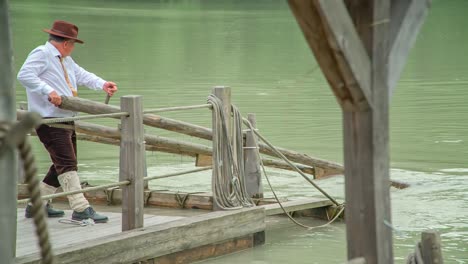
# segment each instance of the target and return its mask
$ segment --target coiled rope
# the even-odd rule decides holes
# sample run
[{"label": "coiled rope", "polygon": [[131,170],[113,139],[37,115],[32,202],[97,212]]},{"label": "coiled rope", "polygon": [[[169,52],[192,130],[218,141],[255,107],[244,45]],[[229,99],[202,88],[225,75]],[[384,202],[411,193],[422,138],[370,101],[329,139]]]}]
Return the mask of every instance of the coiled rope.
[{"label": "coiled rope", "polygon": [[20,156],[23,161],[23,165],[25,174],[25,180],[31,197],[33,220],[36,227],[36,234],[38,239],[42,261],[45,264],[54,264],[54,258],[52,248],[50,243],[44,207],[41,199],[41,195],[39,187],[39,181],[37,176],[37,169],[31,145],[26,135],[27,131],[36,126],[40,123],[40,117],[36,114],[28,114],[20,123],[15,124],[12,128],[10,124],[4,123],[0,125],[0,143],[5,144],[13,144],[17,146],[19,150]]},{"label": "coiled rope", "polygon": [[213,201],[219,208],[226,210],[238,209],[244,207],[253,207],[254,203],[247,193],[245,182],[243,150],[243,138],[241,126],[242,119],[238,110],[234,106],[232,109],[234,113],[232,139],[230,139],[228,130],[226,124],[226,119],[222,110],[222,102],[215,95],[210,95],[207,102],[213,106],[213,157],[213,175],[212,179]]}]

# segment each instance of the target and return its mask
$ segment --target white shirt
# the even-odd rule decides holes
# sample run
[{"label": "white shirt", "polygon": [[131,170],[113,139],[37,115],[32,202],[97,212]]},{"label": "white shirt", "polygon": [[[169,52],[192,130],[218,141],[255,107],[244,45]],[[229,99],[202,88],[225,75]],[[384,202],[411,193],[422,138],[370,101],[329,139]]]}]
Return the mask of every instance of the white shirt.
[{"label": "white shirt", "polygon": [[[20,70],[17,77],[19,81],[26,89],[28,101],[28,111],[37,113],[44,117],[67,117],[74,116],[78,113],[58,108],[48,101],[48,94],[55,90],[61,96],[73,96],[72,92],[67,84],[63,70],[60,61],[60,52],[51,43],[47,43],[34,49],[28,56]],[[94,90],[102,90],[103,86],[106,81],[92,73],[88,72],[75,63],[71,57],[68,56],[64,58],[63,62],[69,77],[72,86],[77,90],[79,84]]]}]

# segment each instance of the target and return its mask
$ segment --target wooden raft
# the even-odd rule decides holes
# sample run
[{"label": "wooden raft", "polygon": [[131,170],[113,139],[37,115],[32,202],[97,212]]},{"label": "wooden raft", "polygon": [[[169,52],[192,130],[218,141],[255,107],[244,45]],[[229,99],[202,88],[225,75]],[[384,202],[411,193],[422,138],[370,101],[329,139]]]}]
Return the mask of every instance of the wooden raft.
[{"label": "wooden raft", "polygon": [[[211,257],[230,253],[264,243],[265,217],[265,210],[259,207],[229,211],[223,211],[211,212],[190,217],[144,215],[144,227],[127,231],[121,233],[121,213],[105,213],[110,218],[108,223],[82,227],[57,223],[57,218],[48,219],[49,230],[57,263],[132,263],[148,260],[163,260],[178,264],[177,258],[182,258],[187,262],[192,262]],[[40,255],[34,230],[33,219],[24,219],[24,209],[18,209],[17,254],[16,263],[40,263]],[[72,211],[66,211],[66,216],[70,217]]]},{"label": "wooden raft", "polygon": [[[50,237],[57,263],[131,263],[148,260],[156,260],[162,263],[189,263],[212,257],[219,256],[254,247],[265,242],[266,217],[285,213],[276,202],[232,211],[216,211],[198,210],[190,212],[183,210],[165,209],[173,211],[154,214],[144,213],[144,226],[137,229],[121,232],[122,213],[108,212],[102,213],[109,217],[109,222],[105,224],[97,224],[84,227],[73,225],[58,223],[59,218],[48,218],[48,224]],[[24,208],[17,208],[17,232],[16,263],[40,263],[39,249],[33,220],[24,218]],[[286,211],[292,213],[296,212],[302,215],[327,218],[332,207],[332,203],[328,200],[312,198],[293,201],[281,202]],[[72,213],[70,210],[65,210],[65,219],[69,219]],[[101,206],[101,211],[111,207]]]}]

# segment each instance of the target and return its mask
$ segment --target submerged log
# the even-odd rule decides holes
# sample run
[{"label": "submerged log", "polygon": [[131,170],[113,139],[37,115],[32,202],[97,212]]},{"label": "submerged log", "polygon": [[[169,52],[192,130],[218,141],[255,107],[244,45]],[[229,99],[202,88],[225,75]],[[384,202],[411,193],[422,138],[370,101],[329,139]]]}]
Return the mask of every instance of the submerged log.
[{"label": "submerged log", "polygon": [[[143,120],[144,124],[150,126],[167,130],[183,134],[208,140],[212,140],[212,130],[204,127],[152,114],[144,114]],[[62,96],[62,103],[61,108],[73,111],[91,114],[97,114],[116,113],[121,111],[119,107],[114,106],[77,97],[68,97]],[[282,148],[276,148],[287,157],[290,161],[313,167],[317,167],[323,170],[323,176],[338,174],[342,174],[344,170],[343,166],[337,163],[320,159],[304,154]],[[265,144],[259,142],[260,153],[275,157],[276,156],[271,148]]]}]

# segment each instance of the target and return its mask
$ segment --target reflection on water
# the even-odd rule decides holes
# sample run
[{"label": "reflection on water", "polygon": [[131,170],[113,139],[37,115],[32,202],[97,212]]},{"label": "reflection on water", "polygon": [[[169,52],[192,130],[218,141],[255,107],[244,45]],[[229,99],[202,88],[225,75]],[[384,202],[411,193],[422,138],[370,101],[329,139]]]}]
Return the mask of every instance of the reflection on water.
[{"label": "reflection on water", "polygon": [[[47,37],[40,29],[49,27],[54,19],[71,20],[80,27],[80,36],[86,43],[75,48],[74,58],[81,66],[107,79],[116,81],[120,88],[119,94],[141,94],[146,108],[204,104],[212,86],[227,85],[233,88],[233,101],[243,114],[256,113],[259,131],[276,145],[334,161],[342,162],[341,112],[285,2],[268,0],[254,1],[215,0],[193,1],[94,1],[86,0],[64,1],[25,1],[11,1],[15,61],[18,70],[30,50],[46,41]],[[411,189],[392,190],[393,225],[398,231],[395,235],[395,255],[399,262],[412,250],[421,230],[434,227],[442,233],[443,250],[448,263],[468,263],[468,212],[467,208],[468,150],[467,100],[468,68],[466,50],[468,23],[464,11],[468,9],[468,0],[443,1],[434,0],[431,12],[414,48],[392,100],[391,111],[391,178],[411,183]],[[338,223],[325,229],[311,232],[305,231],[280,218],[270,222],[266,246],[207,262],[220,263],[340,263],[345,259],[345,225]],[[118,177],[118,152],[115,146],[97,146],[93,143],[79,142],[80,176],[93,183],[113,181]],[[298,176],[289,172],[269,170],[275,187],[280,195],[296,198],[319,195]],[[152,182],[153,188],[186,191],[209,190],[210,180],[207,172]],[[148,175],[193,167],[193,158],[157,153],[147,153]],[[164,115],[205,126],[210,126],[211,114],[205,109]],[[320,185],[334,196],[343,200],[343,176],[319,181]],[[49,157],[38,142],[34,141],[40,169],[44,173],[49,165]],[[203,144],[208,142],[154,129],[147,130],[152,133]],[[101,102],[106,98],[103,94],[80,88],[80,96]],[[25,101],[24,89],[17,83],[17,101]],[[114,120],[97,120],[102,124],[117,127]],[[302,220],[314,224],[322,223],[316,220]],[[111,104],[119,105],[118,98],[113,98]]]}]

